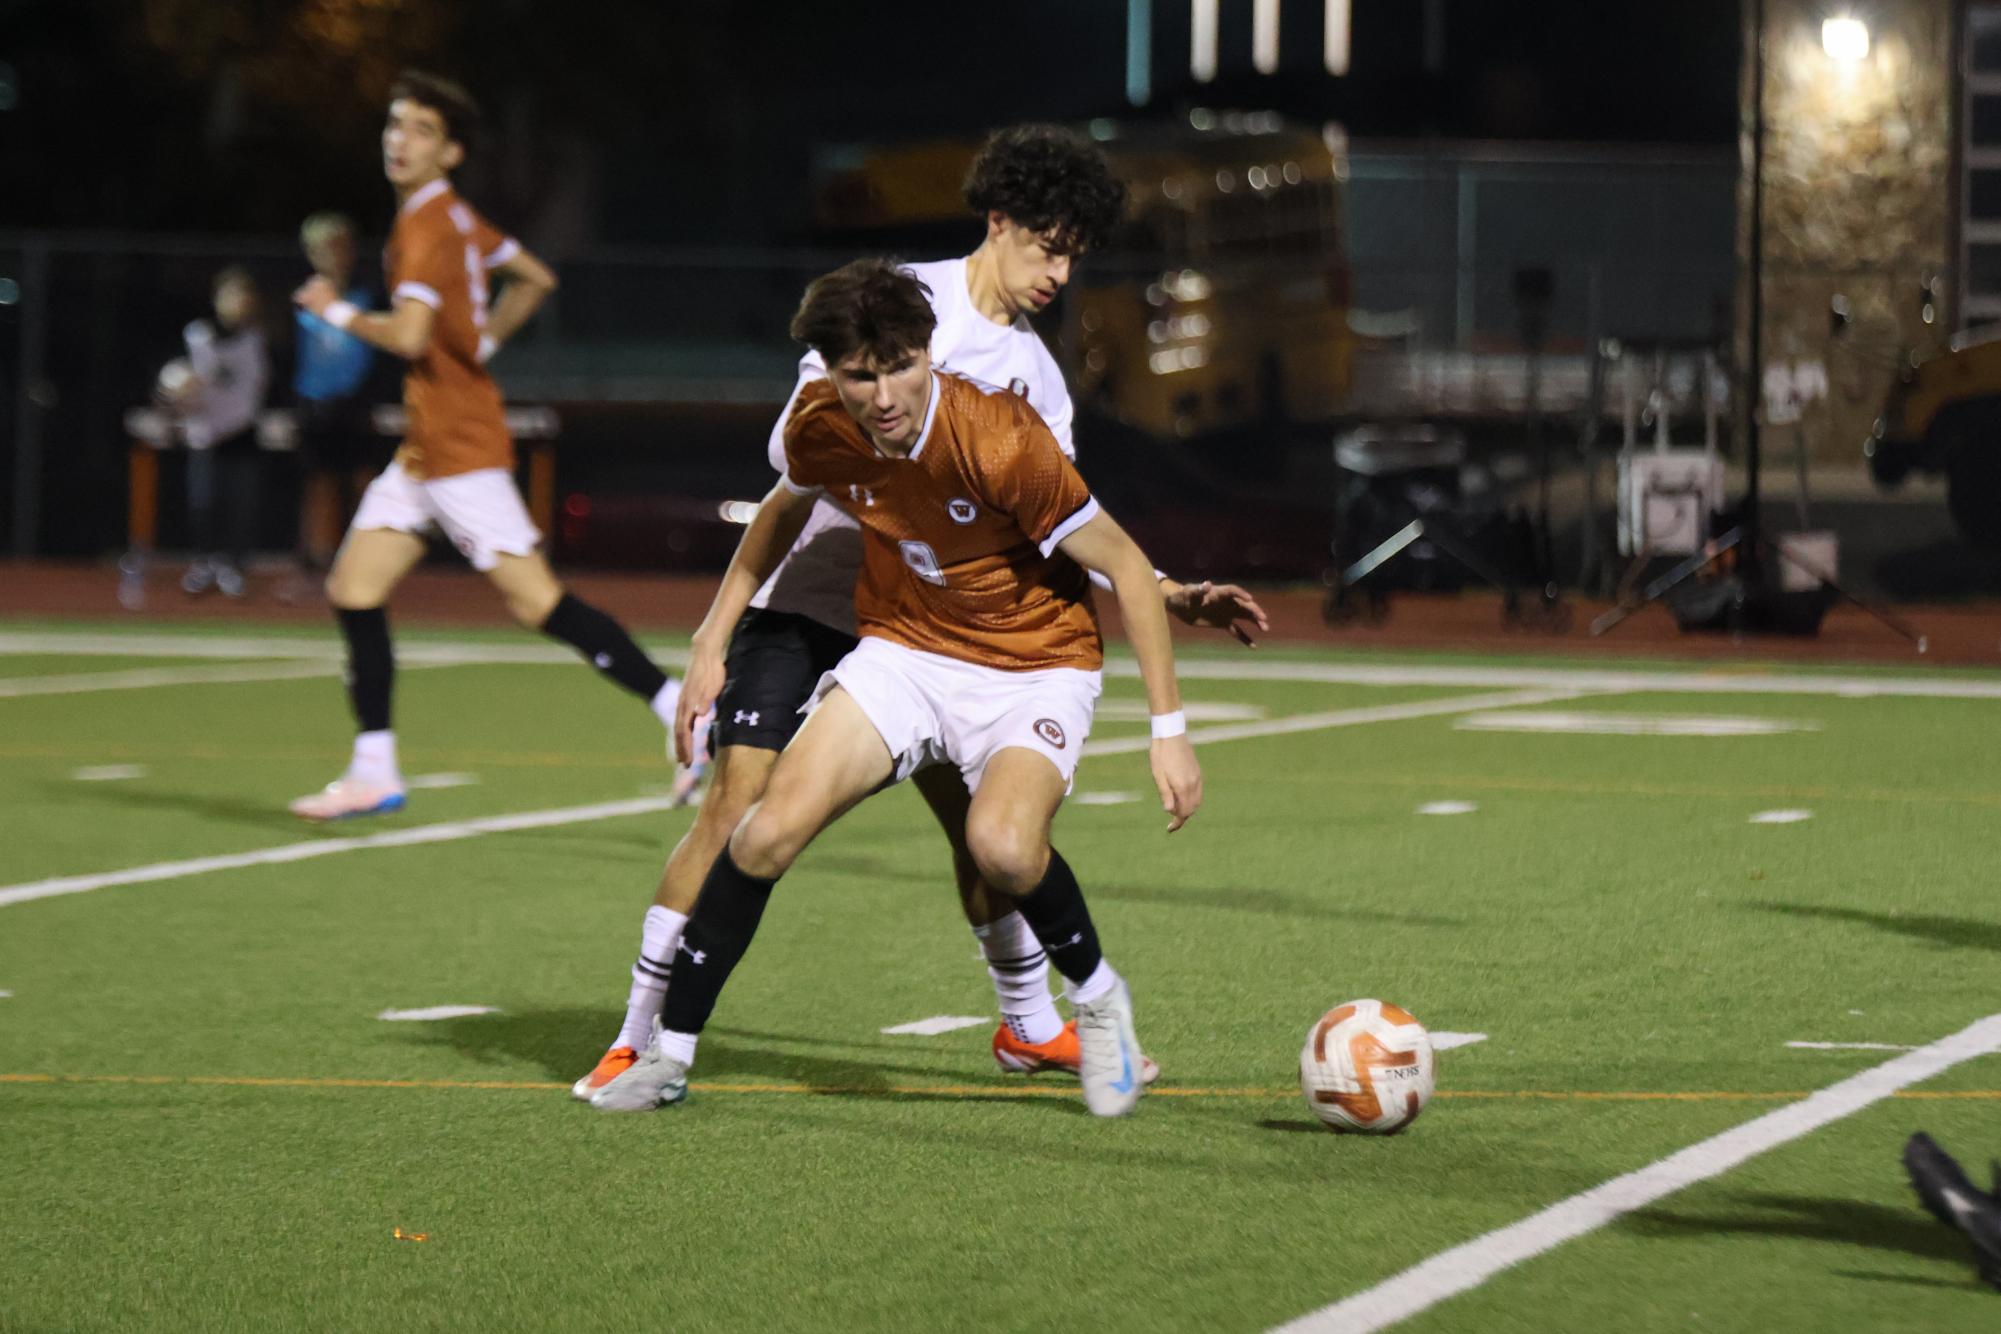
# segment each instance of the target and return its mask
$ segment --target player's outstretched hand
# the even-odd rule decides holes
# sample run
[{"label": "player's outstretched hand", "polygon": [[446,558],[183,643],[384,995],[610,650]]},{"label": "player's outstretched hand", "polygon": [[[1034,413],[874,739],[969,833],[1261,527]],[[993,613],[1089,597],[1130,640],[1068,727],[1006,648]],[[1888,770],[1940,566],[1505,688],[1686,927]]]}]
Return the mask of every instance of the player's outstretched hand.
[{"label": "player's outstretched hand", "polygon": [[696,760],[695,725],[712,711],[714,703],[725,681],[726,672],[722,652],[704,645],[698,638],[692,649],[688,666],[684,675],[676,713],[674,739],[677,760],[685,766]]},{"label": "player's outstretched hand", "polygon": [[1152,742],[1150,755],[1152,772],[1164,808],[1170,815],[1169,833],[1176,831],[1195,813],[1202,800],[1202,775],[1191,744],[1185,734],[1156,739]]},{"label": "player's outstretched hand", "polygon": [[1248,591],[1237,585],[1204,581],[1197,584],[1184,584],[1164,600],[1167,609],[1186,624],[1227,630],[1247,647],[1256,647],[1256,641],[1244,624],[1253,623],[1261,633],[1269,630],[1266,613]]},{"label": "player's outstretched hand", "polygon": [[299,307],[316,316],[323,314],[327,308],[339,299],[339,293],[325,276],[315,275],[299,287],[293,294],[293,301]]}]

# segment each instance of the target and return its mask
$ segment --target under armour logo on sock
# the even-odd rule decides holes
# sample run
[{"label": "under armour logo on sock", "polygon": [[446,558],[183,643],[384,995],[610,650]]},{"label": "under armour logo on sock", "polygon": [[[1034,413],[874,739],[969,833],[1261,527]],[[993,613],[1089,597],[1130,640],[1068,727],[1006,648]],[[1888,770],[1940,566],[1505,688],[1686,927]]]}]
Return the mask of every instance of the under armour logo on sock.
[{"label": "under armour logo on sock", "polygon": [[700,966],[706,961],[706,951],[690,949],[684,940],[677,943],[677,952],[688,954],[694,964]]},{"label": "under armour logo on sock", "polygon": [[759,725],[759,711],[750,711],[736,710],[733,717],[734,724],[755,727]]},{"label": "under armour logo on sock", "polygon": [[599,652],[593,656],[593,664],[600,670],[609,669],[614,661],[609,653]]}]

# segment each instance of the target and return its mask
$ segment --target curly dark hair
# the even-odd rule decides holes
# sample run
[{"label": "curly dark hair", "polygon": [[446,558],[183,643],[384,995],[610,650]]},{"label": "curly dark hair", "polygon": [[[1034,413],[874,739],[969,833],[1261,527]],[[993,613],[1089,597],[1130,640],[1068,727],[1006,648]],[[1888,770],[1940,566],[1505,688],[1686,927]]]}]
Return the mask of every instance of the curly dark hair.
[{"label": "curly dark hair", "polygon": [[1128,192],[1094,143],[1073,131],[1049,124],[1025,124],[997,130],[987,140],[968,170],[962,193],[970,209],[983,216],[995,210],[1032,232],[1049,235],[1058,251],[1076,255],[1105,244],[1123,217]]},{"label": "curly dark hair", "polygon": [[808,287],[790,326],[791,336],[819,353],[830,368],[861,352],[876,365],[889,366],[928,346],[936,321],[929,287],[891,259],[859,259],[814,280]]},{"label": "curly dark hair", "polygon": [[459,144],[465,156],[470,157],[475,147],[482,117],[477,103],[462,85],[438,75],[415,69],[406,69],[399,74],[389,93],[388,101],[408,100],[437,113],[443,121],[446,137]]}]

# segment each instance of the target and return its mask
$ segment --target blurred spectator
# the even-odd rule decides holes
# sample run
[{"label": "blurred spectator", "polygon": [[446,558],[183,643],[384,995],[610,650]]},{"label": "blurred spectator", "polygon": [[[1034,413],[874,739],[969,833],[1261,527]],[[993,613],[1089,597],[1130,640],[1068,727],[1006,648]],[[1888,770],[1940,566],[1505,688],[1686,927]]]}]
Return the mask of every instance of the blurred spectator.
[{"label": "blurred spectator", "polygon": [[243,569],[254,532],[261,461],[256,420],[263,407],[270,379],[265,337],[258,323],[259,298],[248,271],[233,265],[218,273],[213,283],[214,321],[195,320],[184,329],[187,360],[164,369],[159,380],[164,396],[179,414],[182,433],[188,446],[187,493],[191,545],[195,556],[181,583],[187,594],[198,594],[215,589],[234,599],[245,592]]},{"label": "blurred spectator", "polygon": [[[376,395],[371,377],[376,355],[367,344],[304,309],[299,309],[294,387],[297,404],[298,444],[303,477],[298,553],[301,565],[314,572],[326,570],[345,522],[370,477],[386,463],[387,445],[376,440],[369,415]],[[364,310],[375,305],[370,287],[356,279],[357,241],[353,222],[340,213],[324,212],[307,217],[299,234],[304,253],[315,273],[329,282],[342,300]]]}]

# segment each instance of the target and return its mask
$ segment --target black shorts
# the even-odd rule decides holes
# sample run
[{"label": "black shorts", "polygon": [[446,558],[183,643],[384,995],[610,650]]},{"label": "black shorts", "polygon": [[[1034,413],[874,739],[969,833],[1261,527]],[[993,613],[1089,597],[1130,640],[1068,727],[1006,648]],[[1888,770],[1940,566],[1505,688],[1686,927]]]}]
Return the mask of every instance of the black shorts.
[{"label": "black shorts", "polygon": [[734,628],[726,658],[726,682],[715,704],[716,718],[710,740],[711,749],[735,745],[778,751],[786,746],[804,719],[798,712],[822,677],[858,644],[858,639],[800,614],[754,608],[746,612]]}]

